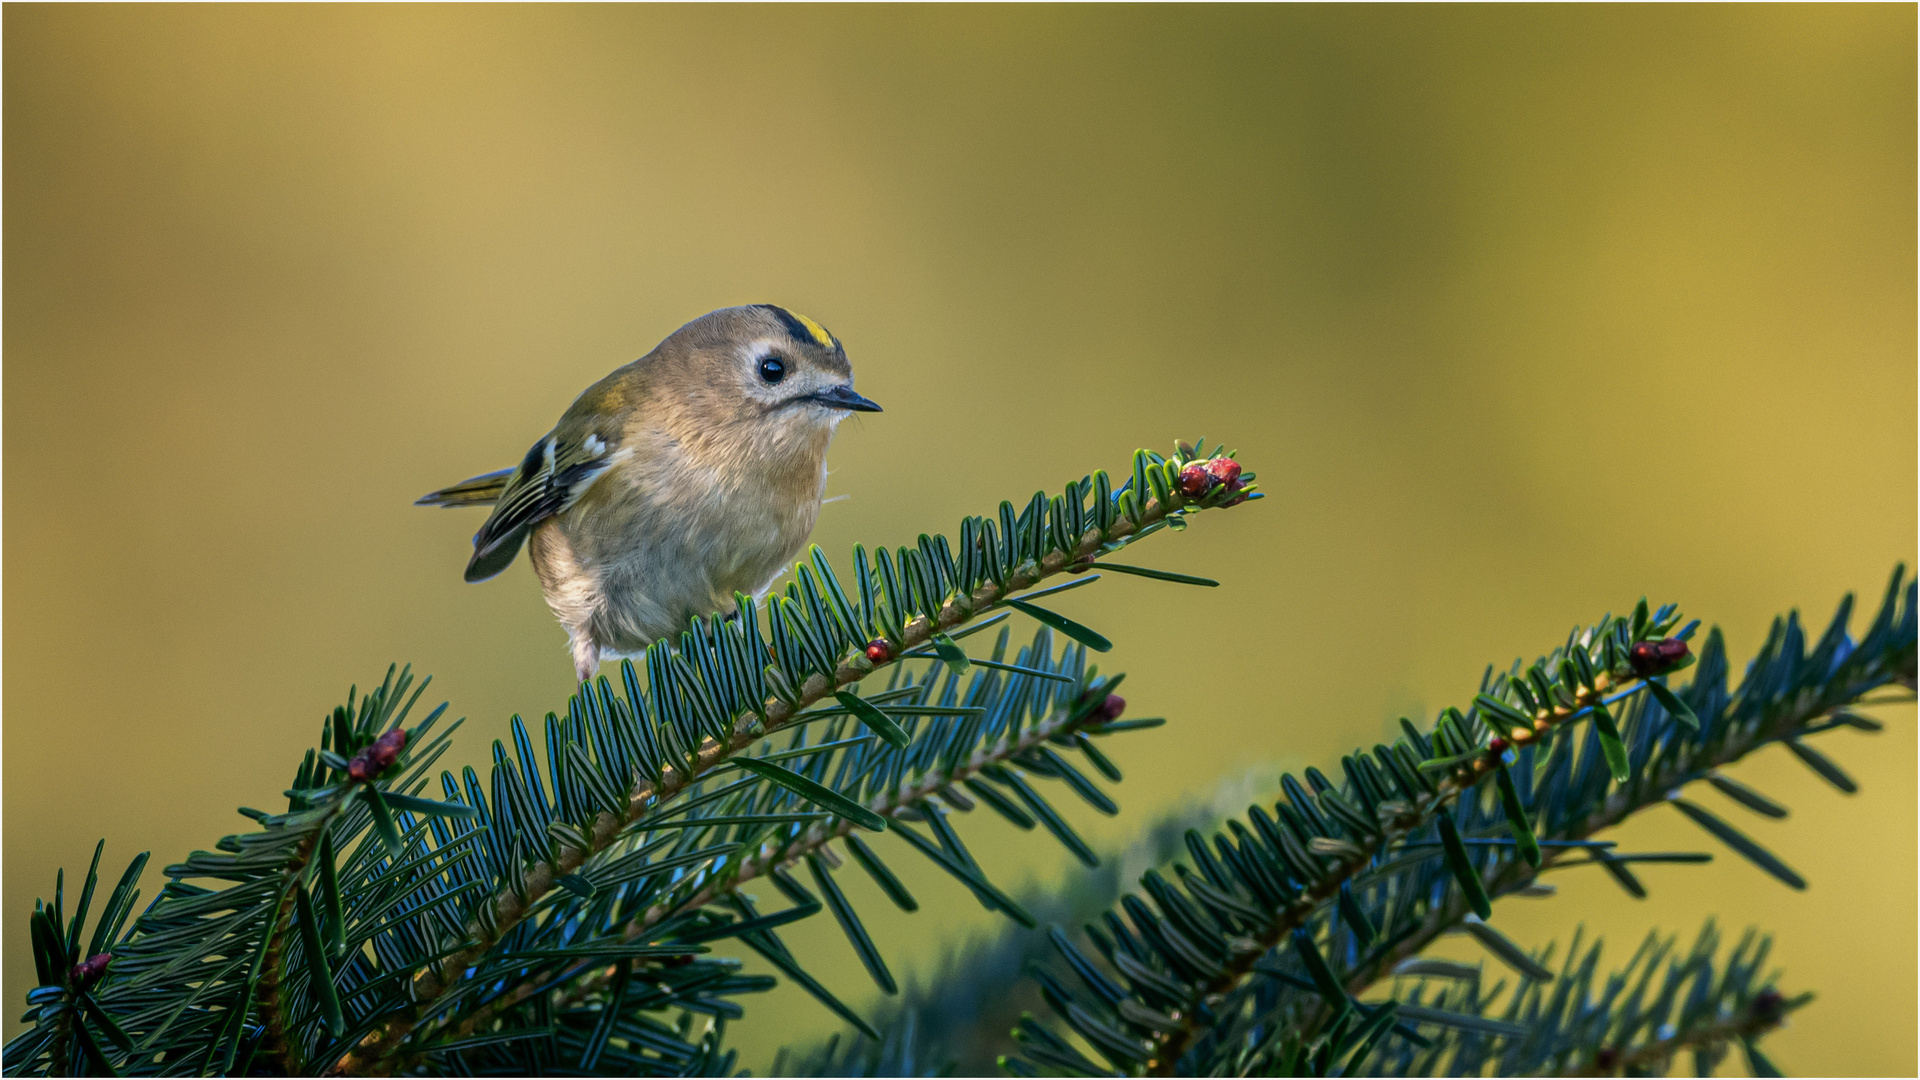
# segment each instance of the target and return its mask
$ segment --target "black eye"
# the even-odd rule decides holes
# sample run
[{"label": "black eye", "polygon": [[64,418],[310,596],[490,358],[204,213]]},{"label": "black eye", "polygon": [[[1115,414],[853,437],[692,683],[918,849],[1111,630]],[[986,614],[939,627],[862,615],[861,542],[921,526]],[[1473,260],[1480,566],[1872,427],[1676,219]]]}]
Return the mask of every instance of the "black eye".
[{"label": "black eye", "polygon": [[786,377],[787,371],[786,363],[777,357],[768,357],[760,361],[759,368],[760,375],[767,384],[776,384],[780,382]]}]

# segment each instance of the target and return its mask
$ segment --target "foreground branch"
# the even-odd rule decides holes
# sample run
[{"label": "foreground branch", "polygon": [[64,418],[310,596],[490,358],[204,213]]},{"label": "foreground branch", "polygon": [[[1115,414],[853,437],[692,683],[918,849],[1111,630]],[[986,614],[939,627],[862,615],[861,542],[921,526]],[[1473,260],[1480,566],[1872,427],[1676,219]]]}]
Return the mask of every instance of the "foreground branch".
[{"label": "foreground branch", "polygon": [[[1732,764],[1764,746],[1803,736],[1810,725],[1855,703],[1824,704],[1805,712],[1785,712],[1764,730],[1743,739],[1729,740],[1720,751],[1645,779],[1629,791],[1615,791],[1603,808],[1572,829],[1554,839],[1583,840],[1620,824],[1637,812],[1665,804],[1677,796],[1683,786],[1706,778],[1712,771]],[[1420,929],[1382,956],[1350,973],[1345,987],[1356,996],[1390,973],[1397,963],[1422,952],[1438,938],[1460,924],[1470,910],[1465,898],[1456,893],[1431,912]],[[1579,849],[1550,849],[1537,869],[1515,859],[1485,884],[1489,895],[1495,899],[1524,890],[1547,870],[1581,864],[1567,862],[1568,856],[1585,854]],[[1873,687],[1858,691],[1862,696]]]},{"label": "foreground branch", "polygon": [[530,916],[558,879],[573,872],[623,838],[631,825],[655,814],[739,752],[805,718],[805,709],[864,679],[886,665],[914,657],[916,650],[937,645],[970,621],[1020,599],[1017,594],[1054,575],[1098,569],[1098,559],[1163,526],[1179,512],[1233,504],[1248,497],[1235,488],[1188,499],[1176,489],[1147,500],[1137,514],[1116,514],[1108,527],[1089,526],[1069,550],[1054,549],[1009,571],[1003,583],[986,580],[969,594],[949,596],[932,616],[921,614],[906,622],[878,661],[858,652],[836,666],[831,678],[815,671],[786,700],[770,696],[758,711],[744,711],[733,718],[731,736],[724,743],[706,738],[691,763],[664,770],[658,783],[643,781],[633,787],[624,813],[598,813],[580,845],[565,847],[554,861],[537,863],[518,881],[500,887],[486,903],[486,917],[474,918],[467,927],[469,943],[417,978],[413,986],[415,1010],[393,1018],[337,1062],[331,1072],[360,1075],[384,1073],[409,1040],[421,1012],[467,979],[482,959],[515,927]]},{"label": "foreground branch", "polygon": [[[1471,791],[1500,768],[1498,756],[1482,755],[1461,764],[1454,773],[1437,782],[1434,795],[1415,793],[1415,800],[1384,820],[1380,834],[1369,843],[1358,845],[1336,862],[1323,877],[1274,915],[1273,920],[1223,964],[1221,972],[1197,990],[1194,1006],[1238,991],[1254,974],[1258,962],[1339,895],[1342,884],[1367,870],[1376,856],[1432,821],[1433,817],[1463,793]],[[1608,672],[1600,672],[1591,688],[1580,691],[1571,707],[1561,706],[1541,710],[1532,730],[1516,729],[1511,734],[1516,745],[1547,741],[1554,732],[1592,714],[1596,703],[1614,704],[1643,688],[1645,680],[1629,679],[1633,686],[1607,698],[1606,691],[1618,685]],[[1175,1017],[1176,1025],[1160,1033],[1146,1071],[1153,1076],[1176,1076],[1180,1060],[1199,1033],[1209,1026],[1209,1010],[1190,1006]]]},{"label": "foreground branch", "polygon": [[[736,875],[708,883],[680,902],[657,903],[625,927],[621,939],[628,944],[644,940],[648,931],[685,913],[695,911],[780,868],[790,866],[854,831],[855,824],[841,817],[830,823],[821,823],[777,849],[743,861]],[[952,771],[930,775],[868,805],[871,810],[891,820],[912,812],[933,795],[947,796],[955,785],[993,765],[1004,763],[1057,737],[1069,735],[1106,719],[1098,710],[1076,714],[1064,713],[1033,727],[1015,739],[976,751],[969,760]],[[456,1039],[482,1031],[492,1018],[522,1003],[536,993],[572,983],[574,987],[560,996],[561,1007],[578,1004],[605,988],[616,975],[616,969],[590,961],[578,963],[553,981],[529,980],[513,992],[477,1011],[449,1031]],[[584,973],[597,967],[602,969],[582,979]]]}]

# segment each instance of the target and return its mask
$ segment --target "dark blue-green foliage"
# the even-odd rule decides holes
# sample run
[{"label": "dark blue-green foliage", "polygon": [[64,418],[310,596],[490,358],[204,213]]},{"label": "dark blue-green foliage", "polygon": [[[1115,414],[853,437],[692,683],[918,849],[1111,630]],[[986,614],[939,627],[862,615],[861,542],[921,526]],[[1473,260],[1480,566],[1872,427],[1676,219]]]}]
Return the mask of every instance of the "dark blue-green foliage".
[{"label": "dark blue-green foliage", "polygon": [[[1013,1048],[1007,1033],[1024,1012],[1044,1007],[1038,984],[1024,976],[1029,967],[1052,953],[1053,946],[1046,931],[1013,926],[997,933],[949,943],[940,964],[907,980],[899,998],[886,1002],[872,1020],[885,1033],[882,1042],[863,1037],[856,1030],[834,1035],[824,1042],[779,1055],[769,1076],[993,1075],[1000,1056]],[[1214,826],[1221,815],[1202,805],[1173,814],[1147,827],[1124,855],[1103,858],[1097,868],[1069,875],[1057,888],[1020,895],[1020,902],[1043,924],[1073,925],[1096,917],[1125,890],[1121,874],[1127,865],[1164,863],[1179,851],[1189,828]]]},{"label": "dark blue-green foliage", "polygon": [[[1143,881],[1144,892],[1109,912],[1056,919],[1083,932],[1011,933],[944,971],[936,985],[892,1019],[883,1041],[841,1037],[781,1064],[805,1075],[931,1075],[1005,1052],[1010,1073],[1444,1074],[1659,1073],[1683,1065],[1707,1071],[1736,1046],[1755,1075],[1778,1074],[1754,1042],[1808,998],[1784,999],[1766,968],[1767,940],[1750,931],[1728,952],[1711,925],[1686,952],[1656,933],[1620,967],[1607,971],[1599,941],[1585,946],[1578,930],[1562,964],[1554,944],[1532,954],[1474,915],[1433,819],[1365,860],[1269,949],[1235,949],[1259,927],[1284,926],[1280,911],[1262,905],[1255,888],[1311,881],[1300,862],[1329,866],[1369,849],[1386,831],[1365,798],[1419,790],[1420,776],[1403,770],[1383,784],[1353,783],[1353,774],[1387,776],[1393,762],[1357,751],[1342,765],[1349,784],[1336,789],[1318,769],[1281,780],[1284,798],[1209,836],[1190,831],[1180,861]],[[1896,577],[1878,614],[1857,643],[1846,636],[1850,602],[1812,644],[1794,616],[1778,621],[1739,687],[1733,689],[1720,634],[1708,633],[1690,688],[1609,695],[1629,779],[1617,784],[1599,731],[1568,729],[1544,752],[1526,747],[1452,809],[1463,855],[1489,897],[1549,895],[1548,872],[1592,866],[1635,896],[1645,896],[1637,865],[1711,862],[1710,852],[1625,852],[1594,834],[1634,812],[1667,803],[1706,826],[1707,834],[1793,888],[1805,883],[1758,843],[1678,794],[1685,785],[1702,778],[1757,814],[1778,819],[1786,809],[1714,768],[1779,741],[1844,792],[1853,782],[1804,738],[1840,728],[1877,732],[1881,724],[1844,707],[1890,681],[1912,684],[1915,594]],[[1204,964],[1220,956],[1253,960],[1239,988],[1194,1002]],[[1423,947],[1447,931],[1466,931],[1495,967],[1421,957]],[[1483,746],[1490,734],[1475,710],[1445,717],[1439,742]],[[1404,742],[1411,759],[1446,762],[1433,733],[1409,724]],[[1005,988],[1012,958],[1040,961],[1029,985],[1045,1005]],[[1003,1015],[1009,1001],[1054,1016],[1009,1019],[1013,1032],[985,1031],[971,1018]],[[1153,1056],[1179,1030],[1192,1040],[1183,1060],[1169,1066]],[[1510,794],[1539,853],[1535,869],[1508,810]],[[1661,702],[1670,697],[1689,718],[1677,721]],[[930,1021],[956,1016],[961,1034]],[[1488,706],[1519,706],[1506,693]],[[1490,671],[1480,690],[1500,690]]]},{"label": "dark blue-green foliage", "polygon": [[[1734,687],[1719,633],[1706,634],[1688,687],[1667,685],[1693,632],[1670,607],[1604,620],[1533,664],[1486,676],[1473,703],[1322,771],[1281,778],[1281,797],[1215,829],[1184,831],[1178,855],[1112,904],[1118,880],[1089,879],[1095,893],[1016,899],[982,871],[960,823],[977,810],[1050,835],[1085,864],[1101,863],[1056,804],[1063,796],[1110,815],[1119,771],[1098,742],[1161,721],[1120,716],[1119,679],[1091,663],[1109,640],[1053,607],[1101,571],[1204,586],[1211,580],[1104,561],[1138,539],[1259,493],[1181,476],[1203,447],[1139,454],[1118,489],[1100,473],[899,549],[858,549],[844,578],[815,549],[782,595],[699,620],[532,725],[514,717],[487,771],[433,772],[454,728],[437,709],[413,720],[423,686],[402,670],[330,714],[277,811],[241,810],[257,826],[169,867],[159,896],[135,914],[142,855],[101,898],[98,853],[69,914],[64,879],[31,916],[37,975],[23,1033],[5,1047],[6,1074],[725,1075],[740,1069],[726,1036],[780,978],[798,984],[855,1037],[782,1062],[798,1071],[926,1075],[1001,1052],[1011,1073],[1663,1072],[1679,1054],[1709,1066],[1737,1044],[1755,1072],[1773,1069],[1753,1043],[1804,999],[1780,996],[1756,936],[1723,950],[1711,927],[1689,951],[1653,938],[1625,965],[1605,973],[1597,944],[1527,951],[1491,925],[1499,899],[1547,891],[1541,876],[1588,865],[1641,896],[1638,863],[1706,861],[1706,852],[1625,852],[1595,835],[1633,812],[1667,803],[1720,845],[1795,888],[1800,875],[1735,827],[1678,793],[1702,778],[1758,814],[1782,808],[1715,770],[1775,741],[1843,792],[1854,784],[1812,737],[1878,723],[1849,709],[1878,686],[1914,682],[1914,592],[1899,579],[1858,642],[1847,636],[1848,606],[1815,641],[1789,616]],[[919,906],[889,862],[923,857],[1021,930],[921,991],[891,969],[841,883],[864,875],[902,910]],[[831,993],[780,936],[788,925],[825,914],[892,1008],[857,1008]],[[1420,955],[1437,935],[1467,932],[1505,974]],[[936,1023],[988,991],[1053,1019],[980,1009]],[[1014,1044],[963,1043],[993,1018]],[[741,954],[758,955],[777,975],[745,974]],[[764,907],[741,888],[758,878],[772,889]],[[1010,633],[1015,616],[1038,624],[1023,642]]]},{"label": "dark blue-green foliage", "polygon": [[[1766,946],[1748,941],[1715,966],[1711,933],[1645,997],[1621,997],[1619,988],[1658,966],[1644,955],[1597,984],[1597,949],[1557,975],[1487,923],[1489,898],[1540,890],[1542,874],[1593,865],[1634,896],[1645,896],[1635,863],[1708,861],[1707,853],[1625,852],[1593,835],[1639,810],[1670,802],[1719,842],[1792,888],[1805,887],[1799,875],[1733,826],[1678,796],[1681,789],[1760,747],[1780,741],[1842,791],[1853,782],[1802,739],[1837,729],[1874,726],[1845,708],[1893,681],[1912,687],[1915,658],[1915,591],[1897,572],[1880,610],[1857,642],[1847,634],[1851,599],[1812,643],[1795,614],[1779,621],[1736,687],[1718,630],[1708,633],[1689,687],[1649,693],[1650,680],[1609,695],[1594,688],[1624,646],[1663,633],[1673,613],[1637,611],[1630,620],[1607,619],[1534,665],[1484,677],[1474,709],[1446,711],[1432,728],[1344,759],[1338,785],[1316,770],[1282,780],[1287,797],[1210,836],[1191,835],[1187,860],[1142,879],[1143,888],[1076,935],[1056,935],[1057,961],[1036,971],[1059,1027],[1028,1019],[1015,1031],[1021,1054],[1005,1063],[1015,1073],[1313,1074],[1514,1073],[1667,1068],[1661,1041],[1710,1056],[1772,1028],[1785,1007],[1755,958]],[[1523,981],[1506,995],[1412,959],[1441,932],[1464,927]],[[1584,687],[1591,704],[1555,721],[1548,738],[1503,751],[1490,740],[1549,700],[1569,705]],[[1773,814],[1773,801],[1742,787],[1747,804]],[[1361,997],[1401,970],[1385,998]],[[1612,724],[1578,724],[1606,709]],[[1477,774],[1459,771],[1475,761],[1495,763]]]},{"label": "dark blue-green foliage", "polygon": [[[161,895],[129,923],[137,864],[106,906],[97,941],[78,946],[92,888],[69,920],[60,894],[33,916],[39,977],[26,1032],[6,1047],[7,1073],[115,1072],[144,1075],[355,1073],[695,1075],[732,1069],[724,1033],[774,978],[745,975],[723,946],[744,945],[858,1028],[866,1021],[818,983],[779,937],[782,926],[828,911],[881,989],[893,980],[834,876],[870,874],[903,906],[914,905],[885,860],[923,856],[1017,922],[1033,919],[982,872],[950,817],[979,807],[1048,831],[1083,858],[1091,854],[1051,802],[1064,793],[1115,813],[1102,785],[1119,775],[1094,741],[1159,722],[1118,717],[1108,699],[1120,680],[1087,662],[1110,645],[1098,633],[1035,601],[1098,580],[1104,558],[1199,511],[1260,498],[1247,482],[1190,496],[1175,492],[1179,469],[1201,452],[1185,446],[1171,458],[1142,450],[1117,490],[1103,472],[962,523],[955,540],[925,534],[910,548],[855,550],[852,572],[841,577],[816,548],[782,595],[691,623],[687,631],[588,686],[537,726],[514,718],[488,772],[432,773],[454,725],[436,725],[445,706],[406,726],[423,687],[402,670],[332,714],[286,793],[286,812],[241,811],[259,826],[169,868]],[[768,877],[786,903],[761,912],[737,886]],[[1023,645],[1001,624],[1018,613],[1040,624]],[[1123,573],[1210,585],[1205,580],[1125,566]],[[984,651],[969,635],[999,627]]]}]

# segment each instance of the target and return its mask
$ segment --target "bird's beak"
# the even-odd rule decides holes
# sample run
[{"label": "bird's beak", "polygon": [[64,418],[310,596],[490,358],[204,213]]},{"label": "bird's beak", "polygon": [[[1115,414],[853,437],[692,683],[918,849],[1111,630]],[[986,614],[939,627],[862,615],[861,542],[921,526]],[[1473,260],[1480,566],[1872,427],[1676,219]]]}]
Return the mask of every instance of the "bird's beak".
[{"label": "bird's beak", "polygon": [[881,406],[855,392],[850,386],[836,386],[808,395],[806,399],[832,408],[862,412],[882,412]]}]

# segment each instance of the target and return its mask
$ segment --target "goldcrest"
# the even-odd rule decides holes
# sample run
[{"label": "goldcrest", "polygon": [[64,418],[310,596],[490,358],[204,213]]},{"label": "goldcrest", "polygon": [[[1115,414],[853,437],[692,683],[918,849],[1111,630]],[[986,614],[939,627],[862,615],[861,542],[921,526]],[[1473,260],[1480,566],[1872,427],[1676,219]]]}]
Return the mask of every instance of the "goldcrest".
[{"label": "goldcrest", "polygon": [[683,629],[691,616],[733,612],[736,593],[762,596],[803,548],[823,500],[826,452],[837,426],[852,412],[880,412],[880,407],[854,391],[851,365],[841,343],[816,322],[775,305],[720,309],[682,326],[645,356],[610,373],[581,394],[517,468],[484,474],[424,496],[416,504],[448,507],[493,506],[476,537],[465,580],[481,581],[506,569],[525,542],[547,602],[566,631],[578,678],[589,680],[603,658],[638,652],[655,639]]}]

